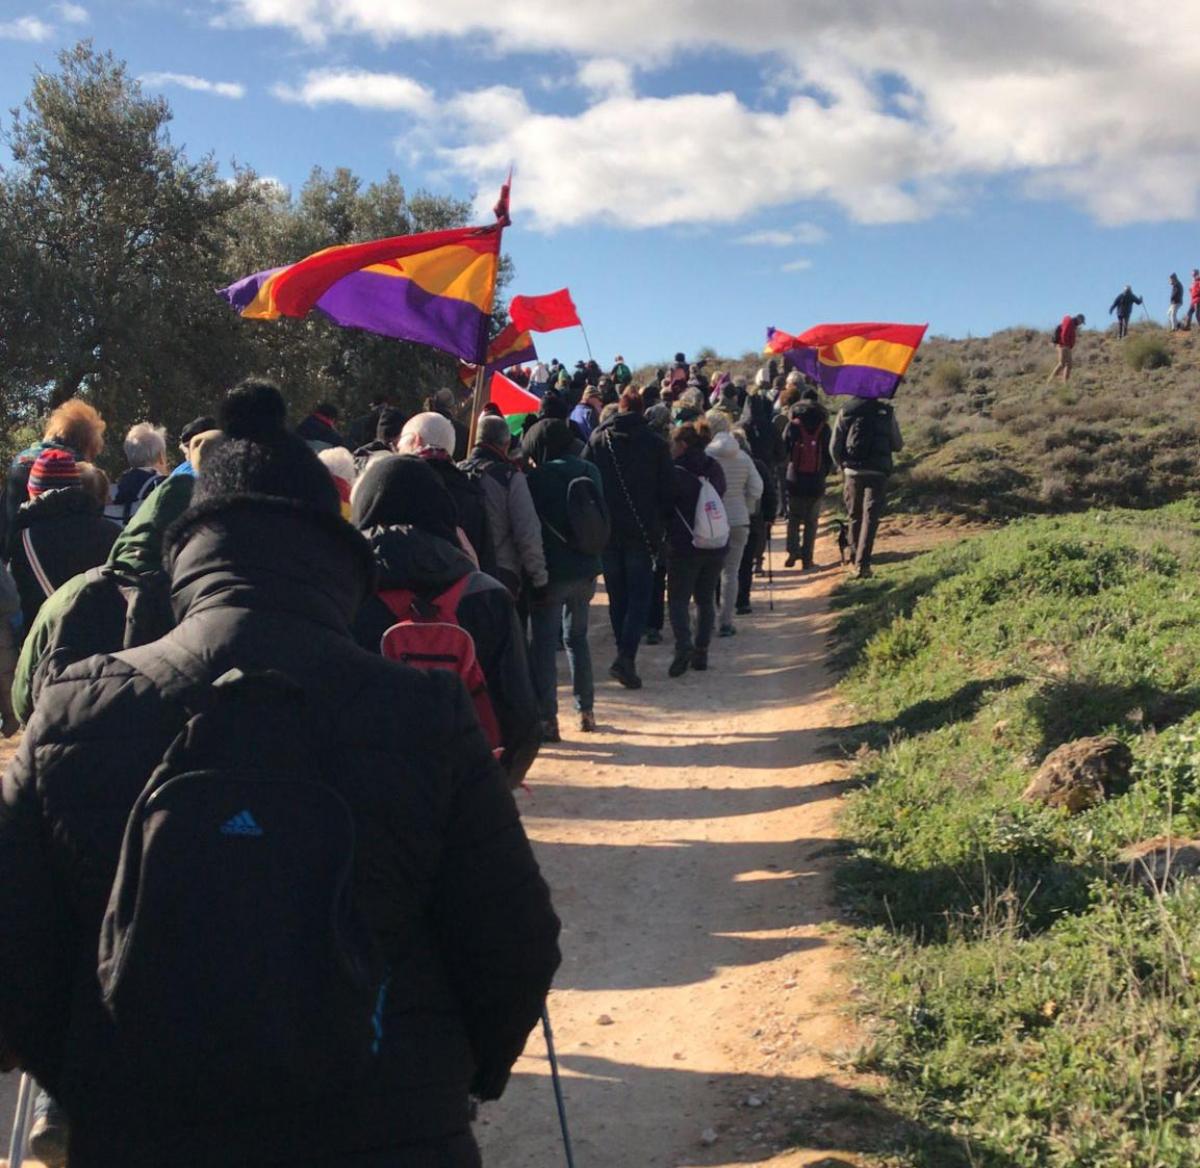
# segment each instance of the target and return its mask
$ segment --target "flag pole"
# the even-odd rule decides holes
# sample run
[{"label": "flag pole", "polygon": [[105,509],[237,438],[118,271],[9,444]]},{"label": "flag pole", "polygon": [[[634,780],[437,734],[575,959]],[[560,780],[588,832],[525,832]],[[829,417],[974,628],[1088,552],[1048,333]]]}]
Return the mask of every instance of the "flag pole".
[{"label": "flag pole", "polygon": [[476,444],[478,424],[484,403],[483,399],[485,380],[487,369],[486,364],[480,364],[477,368],[475,383],[472,398],[471,416],[469,430],[468,455]]},{"label": "flag pole", "polygon": [[588,353],[589,361],[594,361],[594,359],[590,344],[586,331],[581,320],[579,325]]}]

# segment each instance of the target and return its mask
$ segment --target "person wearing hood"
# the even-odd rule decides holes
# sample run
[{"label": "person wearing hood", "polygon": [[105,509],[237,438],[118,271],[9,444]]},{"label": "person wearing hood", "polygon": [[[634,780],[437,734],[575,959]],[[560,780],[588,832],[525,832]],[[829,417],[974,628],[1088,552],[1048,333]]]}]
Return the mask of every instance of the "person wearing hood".
[{"label": "person wearing hood", "polygon": [[599,390],[589,386],[584,390],[581,400],[571,411],[568,420],[574,427],[585,444],[599,423],[599,413],[603,405]]},{"label": "person wearing hood", "polygon": [[586,475],[602,491],[601,477],[594,466],[571,454],[573,440],[568,424],[560,419],[541,419],[525,435],[521,449],[531,468],[527,482],[541,523],[548,578],[547,588],[531,593],[531,668],[543,722],[543,737],[548,743],[562,741],[558,715],[556,654],[561,634],[571,676],[575,705],[583,732],[595,731],[593,667],[588,640],[589,605],[595,592],[595,579],[601,567],[599,558],[579,551],[568,542],[568,489],[573,480]]},{"label": "person wearing hood", "polygon": [[736,632],[733,618],[738,586],[738,575],[743,555],[750,537],[751,516],[757,508],[763,492],[763,483],[751,457],[741,446],[733,434],[726,415],[714,409],[706,417],[714,435],[705,452],[721,466],[726,484],[723,500],[730,528],[729,549],[722,566],[721,597],[718,636],[733,636]]},{"label": "person wearing hood", "polygon": [[609,614],[618,654],[609,672],[625,688],[638,689],[642,683],[636,669],[636,655],[647,626],[652,601],[655,565],[661,553],[666,521],[674,504],[674,477],[667,443],[652,431],[644,418],[640,395],[631,387],[622,394],[617,414],[594,430],[584,456],[599,469],[612,519],[611,537],[603,556],[603,570],[609,601]]},{"label": "person wearing hood", "polygon": [[[145,1168],[218,1162],[477,1168],[481,1159],[470,1127],[469,1096],[497,1099],[541,1009],[558,959],[558,922],[505,780],[483,737],[469,696],[456,675],[412,669],[361,649],[350,634],[353,613],[372,592],[375,567],[367,541],[339,517],[336,491],[311,449],[281,427],[230,428],[226,440],[205,459],[189,511],[173,526],[164,548],[178,627],[150,645],[73,664],[44,678],[36,714],[4,779],[0,832],[5,878],[0,884],[0,1029],[9,1057],[45,1085],[69,1114],[71,1168]],[[343,807],[354,841],[343,891],[362,927],[373,1010],[374,1043],[362,1072],[280,1087],[264,1109],[253,1076],[285,1047],[313,1045],[305,1029],[321,1018],[297,1015],[282,985],[253,988],[257,971],[230,961],[210,963],[203,978],[171,980],[171,1009],[221,1012],[259,991],[273,1025],[214,1032],[204,1059],[169,1030],[143,1042],[122,1011],[109,1010],[96,969],[103,922],[134,803],[167,754],[195,748],[187,729],[196,703],[209,708],[229,684],[276,699],[262,723],[245,718],[221,738],[201,737],[224,785],[198,784],[172,810],[198,827],[224,821],[239,771],[264,764],[278,774],[315,775],[312,785]],[[222,944],[222,917],[199,907],[177,918],[173,930],[140,924],[136,946],[155,955]],[[258,847],[270,838],[249,812],[238,812],[220,835],[231,849]],[[315,966],[295,969],[296,990],[325,994],[318,972],[343,950],[324,940]],[[284,945],[289,935],[266,924],[279,890],[264,884],[258,921]],[[310,814],[288,822],[299,846],[315,852]],[[239,1095],[213,1057],[248,1067]],[[165,1061],[177,1074],[165,1080],[155,1071]]]},{"label": "person wearing hood", "polygon": [[486,499],[482,485],[469,477],[450,459],[457,441],[456,429],[449,420],[438,412],[430,411],[413,416],[404,426],[397,442],[398,453],[427,461],[455,501],[459,526],[468,543],[467,549],[481,571],[495,577],[497,569],[494,544],[488,520]]},{"label": "person wearing hood", "polygon": [[815,567],[815,548],[822,502],[826,489],[826,481],[834,466],[830,452],[831,436],[827,410],[821,405],[816,389],[804,390],[797,404],[792,407],[784,440],[788,453],[786,484],[789,500],[786,567],[793,567],[798,559],[805,571]]},{"label": "person wearing hood", "polygon": [[[672,677],[682,676],[689,668],[701,671],[708,669],[708,652],[716,617],[716,593],[728,548],[697,549],[694,545],[690,522],[696,511],[703,480],[708,480],[720,496],[726,493],[725,475],[720,464],[704,452],[710,437],[708,425],[702,422],[681,424],[672,434],[673,471],[676,487],[675,504],[668,523],[667,570],[668,603],[674,643],[674,655],[667,674]],[[693,600],[697,610],[697,626],[693,637],[690,611]]]},{"label": "person wearing hood", "polygon": [[355,495],[352,520],[370,544],[377,570],[376,592],[361,605],[352,627],[356,640],[366,649],[379,653],[383,635],[398,619],[381,594],[398,589],[426,599],[439,597],[465,577],[465,585],[455,618],[472,638],[504,745],[501,761],[511,787],[519,786],[536,757],[541,741],[541,715],[532,684],[523,637],[511,595],[500,582],[477,570],[457,542],[457,516],[453,500],[428,463],[394,456],[374,463]]},{"label": "person wearing hood", "polygon": [[460,469],[483,487],[489,525],[495,551],[497,576],[516,600],[521,593],[524,581],[537,590],[544,589],[548,581],[540,523],[525,476],[509,453],[511,436],[507,420],[502,416],[485,415],[480,416],[477,429],[478,439],[469,459],[460,464]]},{"label": "person wearing hood", "polygon": [[29,499],[17,512],[10,535],[12,550],[10,567],[19,592],[25,629],[31,628],[41,606],[55,590],[76,575],[105,561],[121,529],[103,517],[101,504],[83,484],[80,466],[68,450],[48,447],[35,461],[27,480]]},{"label": "person wearing hood", "polygon": [[343,447],[350,450],[350,444],[340,433],[336,427],[341,413],[334,404],[326,401],[318,404],[313,410],[296,428],[296,433],[316,453],[334,447]]},{"label": "person wearing hood", "polygon": [[467,457],[470,435],[467,427],[456,414],[457,398],[451,389],[442,387],[427,402],[427,411],[436,412],[450,422],[454,432],[454,444],[449,453],[452,460],[457,463]]},{"label": "person wearing hood", "polygon": [[409,416],[397,407],[387,405],[380,410],[373,439],[355,449],[353,454],[356,470],[355,485],[372,462],[395,453],[398,441]]}]

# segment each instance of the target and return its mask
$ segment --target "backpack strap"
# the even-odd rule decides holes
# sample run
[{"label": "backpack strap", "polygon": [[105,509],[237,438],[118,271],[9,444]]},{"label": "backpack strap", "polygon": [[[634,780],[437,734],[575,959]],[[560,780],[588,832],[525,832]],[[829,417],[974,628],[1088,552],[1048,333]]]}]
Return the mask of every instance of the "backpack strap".
[{"label": "backpack strap", "polygon": [[399,622],[439,620],[449,623],[457,623],[457,609],[472,575],[469,571],[441,592],[433,596],[424,595],[408,589],[387,589],[376,593]]},{"label": "backpack strap", "polygon": [[636,521],[640,534],[653,563],[657,567],[659,552],[648,533],[628,488],[613,444],[611,429],[604,431],[605,444],[619,485],[625,500],[626,504]]},{"label": "backpack strap", "polygon": [[26,526],[21,532],[22,545],[32,572],[39,586],[48,599],[55,590],[36,553],[30,529]]}]

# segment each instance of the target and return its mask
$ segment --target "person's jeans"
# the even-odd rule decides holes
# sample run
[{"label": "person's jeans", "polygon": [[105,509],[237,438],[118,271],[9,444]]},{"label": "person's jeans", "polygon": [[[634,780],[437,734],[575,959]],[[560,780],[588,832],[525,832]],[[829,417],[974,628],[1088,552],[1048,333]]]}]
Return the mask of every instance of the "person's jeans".
[{"label": "person's jeans", "polygon": [[[690,652],[692,648],[707,649],[710,644],[716,616],[716,588],[722,572],[723,562],[719,556],[710,555],[705,557],[671,557],[668,563],[668,607],[676,654],[681,655]],[[697,608],[697,627],[694,643],[691,630],[690,603],[694,598]]]},{"label": "person's jeans", "polygon": [[752,520],[750,528],[750,536],[742,556],[738,574],[738,587],[736,604],[738,608],[749,607],[752,589],[754,566],[765,553],[768,536],[768,527],[760,517]]},{"label": "person's jeans", "polygon": [[1169,330],[1174,331],[1177,327],[1177,315],[1178,311],[1181,306],[1171,302],[1169,308],[1167,318]]},{"label": "person's jeans", "polygon": [[788,516],[787,533],[787,553],[789,558],[799,559],[805,568],[814,564],[815,544],[817,538],[822,496],[802,496],[792,495],[790,502],[791,509]]},{"label": "person's jeans", "polygon": [[720,614],[720,623],[722,627],[731,625],[736,601],[739,569],[750,531],[749,525],[731,526],[729,544],[722,570],[722,588]]},{"label": "person's jeans", "polygon": [[876,474],[847,474],[845,479],[844,496],[849,519],[849,537],[851,552],[860,571],[870,567],[873,546],[886,498],[886,477]]},{"label": "person's jeans", "polygon": [[1128,332],[1130,317],[1117,316],[1118,334],[1118,339],[1124,338]]},{"label": "person's jeans", "polygon": [[609,613],[619,656],[633,660],[636,656],[640,642],[646,628],[652,600],[654,577],[654,562],[648,550],[640,544],[612,542],[602,556],[603,571],[609,602]]},{"label": "person's jeans", "polygon": [[560,628],[572,679],[576,710],[592,711],[594,702],[594,679],[588,639],[589,604],[595,591],[595,579],[586,578],[570,581],[553,582],[548,586],[547,603],[531,605],[531,674],[543,721],[557,719],[557,674],[556,657]]}]

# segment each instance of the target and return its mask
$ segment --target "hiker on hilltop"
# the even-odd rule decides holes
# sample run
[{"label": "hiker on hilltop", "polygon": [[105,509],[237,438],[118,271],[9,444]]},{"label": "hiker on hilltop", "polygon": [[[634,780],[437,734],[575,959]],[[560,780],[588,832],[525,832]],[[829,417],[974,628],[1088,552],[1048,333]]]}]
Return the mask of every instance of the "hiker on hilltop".
[{"label": "hiker on hilltop", "polygon": [[1073,350],[1077,339],[1078,327],[1087,322],[1083,313],[1072,316],[1067,314],[1055,328],[1052,339],[1058,350],[1058,360],[1048,379],[1052,380],[1061,373],[1063,382],[1068,382],[1073,365]]},{"label": "hiker on hilltop", "polygon": [[402,667],[356,646],[349,632],[353,614],[371,591],[375,568],[366,541],[340,517],[337,492],[313,451],[279,424],[242,431],[222,419],[228,439],[204,459],[190,510],[172,527],[165,551],[179,625],[154,644],[84,661],[44,678],[36,715],[6,776],[0,814],[0,930],[0,1024],[7,1060],[38,1078],[69,1114],[71,1168],[213,1163],[479,1166],[468,1098],[497,1099],[541,1009],[558,959],[557,919],[503,775],[487,747],[469,695],[455,675]]},{"label": "hiker on hilltop", "polygon": [[893,469],[893,454],[903,449],[903,440],[891,401],[881,399],[858,398],[839,412],[832,432],[830,451],[834,464],[844,474],[844,497],[849,520],[850,557],[860,578],[870,577],[873,547],[886,498],[887,483]]},{"label": "hiker on hilltop", "polygon": [[1190,289],[1190,303],[1187,318],[1188,327],[1195,320],[1200,327],[1200,269],[1192,269],[1192,283]]},{"label": "hiker on hilltop", "polygon": [[1178,312],[1182,306],[1184,291],[1183,285],[1176,273],[1171,273],[1169,278],[1170,296],[1167,319],[1169,330],[1174,331],[1180,327],[1177,317]]},{"label": "hiker on hilltop", "polygon": [[1109,314],[1116,312],[1118,331],[1118,340],[1126,337],[1133,305],[1143,305],[1143,299],[1132,292],[1131,286],[1127,284],[1110,305]]}]

